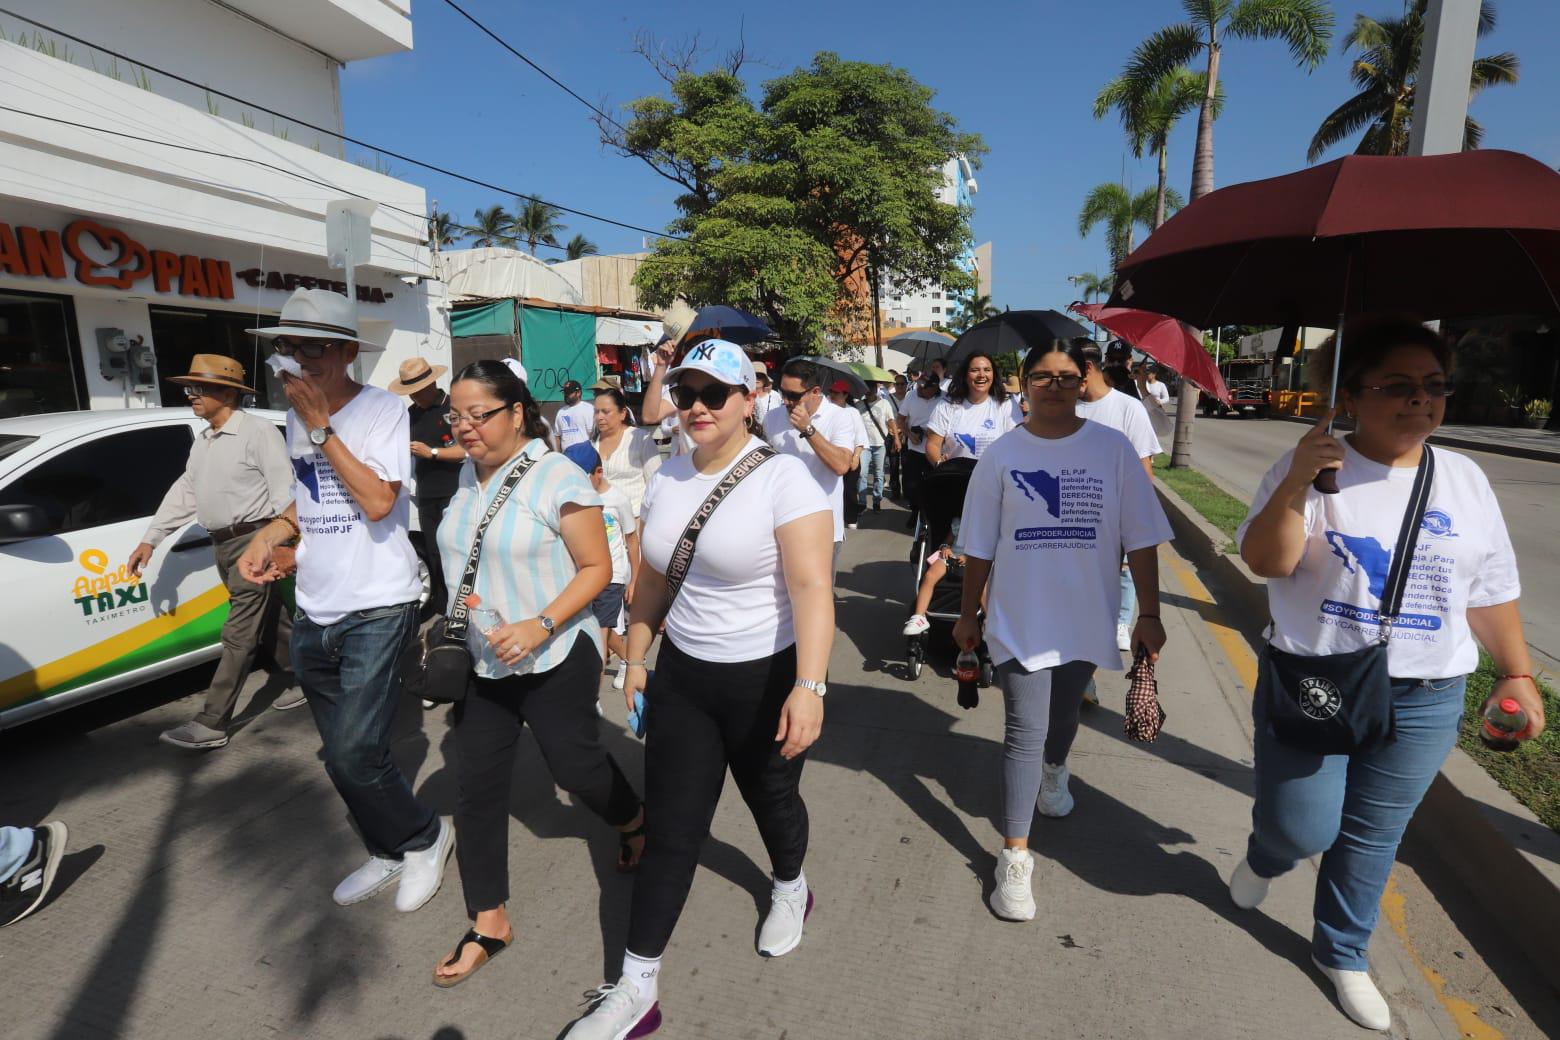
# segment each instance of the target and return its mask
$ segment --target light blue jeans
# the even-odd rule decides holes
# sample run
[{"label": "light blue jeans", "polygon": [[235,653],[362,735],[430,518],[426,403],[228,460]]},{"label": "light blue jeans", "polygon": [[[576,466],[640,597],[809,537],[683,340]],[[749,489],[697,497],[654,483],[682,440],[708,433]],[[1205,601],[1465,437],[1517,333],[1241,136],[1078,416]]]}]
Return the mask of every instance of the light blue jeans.
[{"label": "light blue jeans", "polygon": [[1319,963],[1339,970],[1367,970],[1366,950],[1378,917],[1379,905],[1404,831],[1456,740],[1463,711],[1466,676],[1438,680],[1393,679],[1396,714],[1396,740],[1378,750],[1350,755],[1320,755],[1283,745],[1272,736],[1267,723],[1265,688],[1261,682],[1254,699],[1256,796],[1247,859],[1256,875],[1270,879],[1286,872],[1303,859],[1323,854],[1314,899],[1312,952]]},{"label": "light blue jeans", "polygon": [[1129,567],[1123,565],[1120,576],[1120,592],[1121,596],[1118,614],[1118,624],[1131,628],[1135,606],[1135,584]]},{"label": "light blue jeans", "polygon": [[7,881],[22,865],[31,853],[34,837],[32,829],[4,826],[0,828],[0,883]]},{"label": "light blue jeans", "polygon": [[866,508],[869,489],[872,500],[880,504],[883,498],[885,446],[869,447],[863,449],[860,465],[857,493],[858,507]]}]

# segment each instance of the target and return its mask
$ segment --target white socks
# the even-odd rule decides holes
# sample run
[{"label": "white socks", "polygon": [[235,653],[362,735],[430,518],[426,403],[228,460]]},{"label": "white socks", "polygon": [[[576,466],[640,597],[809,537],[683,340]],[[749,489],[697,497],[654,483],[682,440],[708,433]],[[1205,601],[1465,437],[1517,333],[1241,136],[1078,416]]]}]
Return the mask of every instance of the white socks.
[{"label": "white socks", "polygon": [[773,886],[776,890],[792,894],[798,894],[806,888],[805,873],[803,872],[795,879],[791,881],[784,881],[772,876]]},{"label": "white socks", "polygon": [[661,965],[661,958],[643,958],[625,951],[621,975],[636,988],[641,996],[648,1001],[653,1002],[658,998],[658,977]]}]

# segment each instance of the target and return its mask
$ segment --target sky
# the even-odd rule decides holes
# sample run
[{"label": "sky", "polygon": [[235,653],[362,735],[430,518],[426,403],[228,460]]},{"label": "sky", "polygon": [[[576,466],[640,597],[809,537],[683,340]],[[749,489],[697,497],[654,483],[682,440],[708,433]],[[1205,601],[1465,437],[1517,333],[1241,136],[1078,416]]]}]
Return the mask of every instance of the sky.
[{"label": "sky", "polygon": [[[1182,14],[1176,0],[983,0],[961,5],[916,1],[848,3],[790,0],[785,3],[599,0],[591,5],[522,5],[502,0],[460,0],[464,8],[576,92],[618,116],[617,106],[666,87],[632,47],[639,30],[673,43],[697,35],[711,62],[742,41],[751,60],[744,71],[755,99],[764,81],[807,64],[818,50],[833,50],[846,59],[898,65],[937,92],[933,103],[983,138],[990,150],[980,170],[972,224],[976,242],[993,242],[993,298],[998,307],[1061,307],[1076,297],[1067,276],[1109,270],[1103,234],[1079,237],[1076,216],[1088,191],[1100,182],[1125,180],[1135,192],[1155,183],[1153,159],[1133,160],[1115,119],[1094,120],[1092,101],[1141,39]],[[660,230],[674,215],[675,187],[640,162],[603,149],[587,108],[488,39],[441,0],[415,0],[413,52],[351,63],[342,74],[343,111],[347,133],[493,183],[644,227]],[[1333,6],[1338,23],[1331,56],[1312,74],[1296,67],[1280,42],[1230,40],[1220,61],[1227,108],[1215,127],[1215,180],[1218,187],[1302,169],[1309,140],[1323,117],[1354,93],[1339,43],[1358,11],[1382,18],[1396,14],[1401,0],[1346,0]],[[1497,29],[1479,43],[1478,55],[1512,49],[1521,61],[1520,83],[1485,91],[1470,111],[1486,128],[1484,146],[1513,149],[1560,167],[1559,60],[1550,44],[1560,37],[1560,4],[1549,0],[1501,0]],[[390,175],[423,185],[441,209],[468,223],[475,208],[514,200],[391,160]],[[1185,117],[1169,144],[1169,182],[1185,195],[1189,190],[1197,118]],[[566,236],[581,231],[605,253],[639,250],[642,235],[581,218],[566,217]],[[1352,151],[1353,142],[1328,154],[1323,161]]]}]

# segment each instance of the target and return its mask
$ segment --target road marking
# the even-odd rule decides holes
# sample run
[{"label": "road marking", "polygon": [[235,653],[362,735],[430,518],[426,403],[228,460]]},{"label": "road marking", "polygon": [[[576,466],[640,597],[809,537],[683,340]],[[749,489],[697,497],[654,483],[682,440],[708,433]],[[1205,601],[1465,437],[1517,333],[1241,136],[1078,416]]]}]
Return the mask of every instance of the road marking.
[{"label": "road marking", "polygon": [[[1479,1017],[1476,1006],[1446,992],[1446,979],[1424,962],[1409,935],[1406,917],[1406,897],[1396,888],[1396,878],[1390,878],[1381,901],[1381,910],[1409,956],[1455,1024],[1463,1040],[1504,1040],[1504,1034]],[[1182,594],[1206,606],[1206,611],[1196,613],[1210,631],[1234,667],[1249,696],[1256,686],[1257,659],[1242,635],[1226,618],[1222,609],[1194,571],[1172,551],[1160,553],[1160,559],[1166,563],[1172,580],[1179,586]]]}]

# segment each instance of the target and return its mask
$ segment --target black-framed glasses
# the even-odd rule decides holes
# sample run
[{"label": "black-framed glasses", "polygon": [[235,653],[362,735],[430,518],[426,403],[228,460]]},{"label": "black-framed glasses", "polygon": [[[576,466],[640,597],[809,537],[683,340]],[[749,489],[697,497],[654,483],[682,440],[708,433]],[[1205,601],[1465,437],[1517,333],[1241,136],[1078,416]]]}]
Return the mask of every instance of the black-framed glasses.
[{"label": "black-framed glasses", "polygon": [[510,410],[511,406],[502,406],[480,413],[475,413],[469,416],[455,411],[451,411],[444,414],[443,419],[452,428],[462,423],[467,423],[474,427],[481,426],[494,416],[502,412]]},{"label": "black-framed glasses", "polygon": [[724,383],[712,382],[697,390],[680,384],[672,388],[671,393],[674,405],[679,411],[686,411],[692,408],[696,401],[703,404],[707,409],[714,411],[724,407],[732,393],[736,392],[738,388]]},{"label": "black-framed glasses", "polygon": [[1035,372],[1030,372],[1026,378],[1029,385],[1034,387],[1041,388],[1059,387],[1063,389],[1077,389],[1083,381],[1083,376],[1076,374],[1066,374]]},{"label": "black-framed glasses", "polygon": [[208,395],[208,391],[200,386],[194,385],[187,385],[183,387],[183,394],[187,399],[192,400],[202,398]]},{"label": "black-framed glasses", "polygon": [[784,402],[791,404],[797,404],[809,393],[814,389],[821,389],[819,388],[810,388],[810,389],[798,391],[790,391],[782,389],[779,392]]},{"label": "black-framed glasses", "polygon": [[1454,393],[1454,386],[1450,380],[1433,378],[1422,383],[1411,381],[1395,381],[1380,385],[1369,385],[1361,388],[1372,391],[1397,400],[1407,400],[1412,398],[1422,389],[1425,396],[1434,399],[1449,397]]},{"label": "black-framed glasses", "polygon": [[273,349],[278,354],[291,357],[296,353],[307,359],[316,360],[324,356],[331,346],[336,345],[335,341],[325,341],[309,338],[278,336],[272,340]]}]

